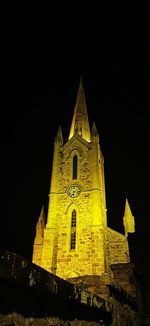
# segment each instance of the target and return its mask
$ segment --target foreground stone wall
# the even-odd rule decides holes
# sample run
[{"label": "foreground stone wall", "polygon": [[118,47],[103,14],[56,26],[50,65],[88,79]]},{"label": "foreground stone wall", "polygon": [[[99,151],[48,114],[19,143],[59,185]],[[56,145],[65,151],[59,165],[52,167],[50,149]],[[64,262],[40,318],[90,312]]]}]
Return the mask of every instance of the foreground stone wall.
[{"label": "foreground stone wall", "polygon": [[[146,232],[136,232],[134,235],[133,233],[128,235],[129,246],[130,250],[130,255],[131,259],[134,264],[140,278],[142,286],[144,303],[144,325],[150,325],[150,263],[149,265],[150,259],[150,250],[148,250],[149,247],[150,249],[150,233],[149,230],[146,234]],[[146,251],[145,248],[147,248],[148,249]],[[144,247],[143,245],[144,242]]]},{"label": "foreground stone wall", "polygon": [[80,326],[93,326],[104,325],[102,321],[98,322],[87,322],[86,320],[80,321],[77,319],[76,319],[72,321],[65,321],[58,318],[52,317],[54,318],[25,318],[22,316],[15,313],[11,314],[7,316],[8,317],[0,315],[0,322],[3,321],[3,326]]},{"label": "foreground stone wall", "polygon": [[101,321],[102,325],[111,325],[111,312],[106,306],[105,300],[58,277],[46,271],[20,256],[0,248],[0,320],[2,325],[7,325],[7,320],[9,319],[8,325],[45,325],[45,321],[49,325],[76,325],[78,320],[81,325],[96,325]]},{"label": "foreground stone wall", "polygon": [[142,326],[142,314],[143,312],[142,299],[139,286],[134,278],[133,266],[130,264],[118,264],[116,265],[112,265],[112,269],[113,275],[111,278],[107,275],[99,276],[87,276],[69,279],[69,281],[75,284],[84,289],[96,294],[105,300],[106,304],[110,310],[112,314],[112,326],[137,325]]},{"label": "foreground stone wall", "polygon": [[46,271],[20,256],[0,248],[0,325],[6,326],[27,325],[37,326],[48,325],[69,325],[73,326],[80,325],[87,325],[94,326],[98,325],[127,326],[125,325],[142,326],[141,317],[138,304],[136,300],[135,293],[132,289],[131,283],[131,293],[119,285],[120,280],[128,285],[132,276],[130,272],[128,279],[125,270],[131,268],[130,264],[124,268],[124,263],[117,266],[112,266],[114,276],[113,280],[114,284],[108,275],[98,276],[90,276],[78,277],[66,281]]},{"label": "foreground stone wall", "polygon": [[0,325],[5,326],[80,326],[101,326],[99,325],[104,326],[103,321],[97,322],[89,321],[89,322],[85,320],[80,321],[77,319],[76,319],[72,321],[65,321],[60,319],[56,317],[48,318],[25,318],[21,315],[14,313],[7,316],[4,316],[0,315],[0,322],[3,321],[3,324],[0,324]]}]

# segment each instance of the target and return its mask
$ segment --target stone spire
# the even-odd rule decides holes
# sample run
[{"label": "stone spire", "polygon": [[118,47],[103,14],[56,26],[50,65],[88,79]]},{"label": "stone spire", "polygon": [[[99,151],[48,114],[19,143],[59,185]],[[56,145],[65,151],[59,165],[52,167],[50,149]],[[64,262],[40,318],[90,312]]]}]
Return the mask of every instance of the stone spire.
[{"label": "stone spire", "polygon": [[125,236],[128,236],[128,233],[134,233],[135,231],[135,225],[134,216],[132,214],[129,204],[127,199],[126,198],[125,209],[123,220],[124,228],[125,232]]},{"label": "stone spire", "polygon": [[88,142],[90,142],[91,141],[90,130],[87,112],[86,103],[85,98],[83,84],[82,79],[81,77],[80,82],[77,97],[74,113],[71,126],[69,137],[69,139],[73,137],[73,136],[76,132],[83,138]]}]

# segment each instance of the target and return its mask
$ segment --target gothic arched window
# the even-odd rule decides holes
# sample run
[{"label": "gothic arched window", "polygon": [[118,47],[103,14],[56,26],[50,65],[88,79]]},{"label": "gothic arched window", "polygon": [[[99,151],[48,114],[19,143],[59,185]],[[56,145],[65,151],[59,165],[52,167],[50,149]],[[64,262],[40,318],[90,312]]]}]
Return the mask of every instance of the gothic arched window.
[{"label": "gothic arched window", "polygon": [[77,175],[78,161],[78,160],[76,153],[73,157],[73,179],[77,179]]},{"label": "gothic arched window", "polygon": [[75,249],[76,245],[76,210],[74,210],[72,211],[71,222],[71,238],[70,249]]}]

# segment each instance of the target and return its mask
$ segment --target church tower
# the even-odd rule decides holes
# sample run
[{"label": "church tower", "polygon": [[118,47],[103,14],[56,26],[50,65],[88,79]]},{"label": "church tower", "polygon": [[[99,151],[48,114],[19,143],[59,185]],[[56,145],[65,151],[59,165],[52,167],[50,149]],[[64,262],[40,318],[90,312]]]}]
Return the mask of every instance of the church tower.
[{"label": "church tower", "polygon": [[[44,229],[43,242],[37,245],[34,241],[33,262],[39,265],[43,268],[65,279],[73,277],[88,275],[102,275],[109,272],[111,263],[129,262],[129,254],[127,237],[118,232],[107,227],[104,169],[104,161],[99,142],[99,136],[94,122],[91,131],[90,130],[83,84],[81,78],[68,141],[64,144],[61,129],[60,127],[54,142],[54,150],[48,210],[47,223]],[[38,240],[36,235],[35,241]]]}]

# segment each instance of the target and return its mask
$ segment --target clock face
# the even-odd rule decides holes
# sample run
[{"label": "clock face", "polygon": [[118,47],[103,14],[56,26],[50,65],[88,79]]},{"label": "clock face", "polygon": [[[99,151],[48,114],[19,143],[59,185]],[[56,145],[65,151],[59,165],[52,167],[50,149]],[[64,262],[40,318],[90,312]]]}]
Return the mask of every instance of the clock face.
[{"label": "clock face", "polygon": [[71,186],[67,189],[67,193],[70,197],[74,197],[73,198],[78,196],[79,195],[81,190],[79,186],[77,185],[73,185]]}]

